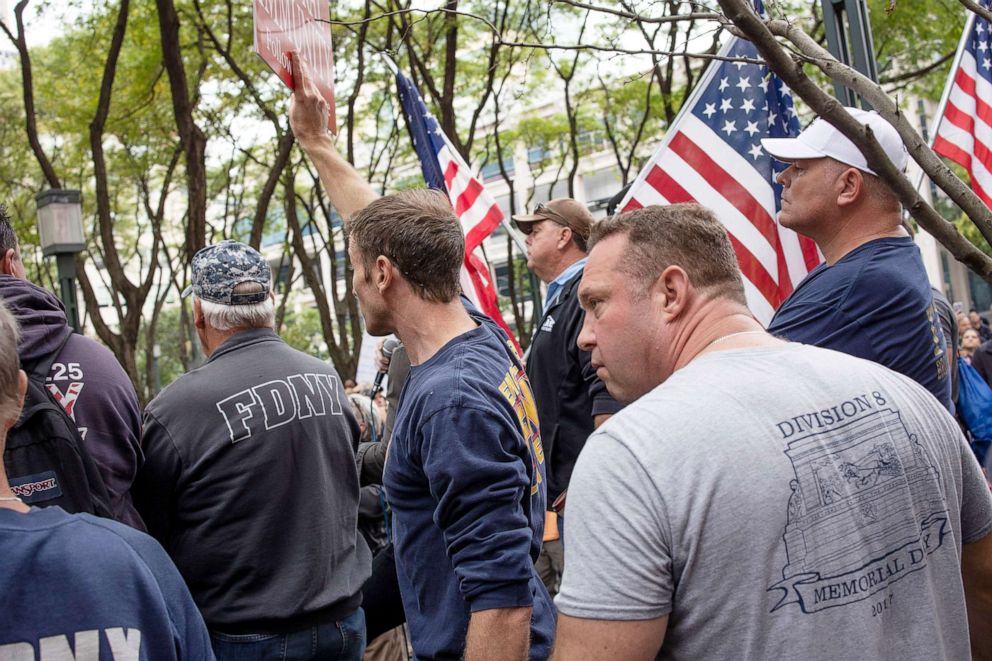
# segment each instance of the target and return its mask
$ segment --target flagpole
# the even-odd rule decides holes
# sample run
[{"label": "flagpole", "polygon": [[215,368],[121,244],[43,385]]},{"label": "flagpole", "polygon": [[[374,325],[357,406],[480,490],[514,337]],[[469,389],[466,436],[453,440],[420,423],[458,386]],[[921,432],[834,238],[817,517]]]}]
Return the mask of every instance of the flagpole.
[{"label": "flagpole", "polygon": [[[969,17],[964,28],[952,66],[947,80],[937,112],[934,117],[929,135],[927,140],[929,149],[932,149],[937,136],[937,132],[943,117],[956,74],[962,58],[967,40],[971,33],[976,17],[975,13],[969,11]],[[919,190],[926,173],[921,168],[920,173],[914,186],[914,190]]]}]

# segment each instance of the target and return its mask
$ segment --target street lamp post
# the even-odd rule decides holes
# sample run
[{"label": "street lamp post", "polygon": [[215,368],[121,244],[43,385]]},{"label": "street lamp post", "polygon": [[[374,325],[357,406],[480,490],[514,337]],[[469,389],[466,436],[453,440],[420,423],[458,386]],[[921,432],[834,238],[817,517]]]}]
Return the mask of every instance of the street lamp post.
[{"label": "street lamp post", "polygon": [[85,249],[85,240],[82,221],[81,196],[80,191],[72,190],[54,189],[39,193],[36,197],[39,237],[44,257],[56,255],[60,286],[60,297],[65,307],[69,325],[77,332],[81,332],[76,293],[75,255]]},{"label": "street lamp post", "polygon": [[[865,0],[821,0],[824,26],[827,38],[829,51],[838,61],[849,65],[873,81],[878,81],[878,75],[867,5]],[[835,96],[847,106],[852,107],[858,106],[858,95],[839,81],[835,81]]]}]

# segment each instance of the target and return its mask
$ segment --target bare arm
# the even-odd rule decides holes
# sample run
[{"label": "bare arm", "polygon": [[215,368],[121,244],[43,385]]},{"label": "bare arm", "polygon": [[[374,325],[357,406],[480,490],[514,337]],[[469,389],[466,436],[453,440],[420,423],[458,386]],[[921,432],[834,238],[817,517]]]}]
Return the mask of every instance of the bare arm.
[{"label": "bare arm", "polygon": [[968,620],[972,650],[972,658],[978,661],[992,661],[992,534],[988,534],[976,543],[962,545],[962,571],[968,614]]},{"label": "bare arm", "polygon": [[555,649],[552,656],[552,661],[599,661],[605,659],[612,661],[650,661],[655,659],[662,645],[667,627],[668,616],[647,620],[611,621],[578,618],[559,613]]},{"label": "bare arm", "polygon": [[527,661],[529,656],[532,607],[510,608],[491,609],[474,612],[471,616],[466,639],[464,661]]},{"label": "bare arm", "polygon": [[289,119],[296,139],[310,158],[333,205],[346,222],[356,212],[365,207],[379,196],[364,178],[337,151],[327,127],[328,111],[326,102],[311,79],[304,63],[295,54],[291,52],[294,88],[290,106]]}]

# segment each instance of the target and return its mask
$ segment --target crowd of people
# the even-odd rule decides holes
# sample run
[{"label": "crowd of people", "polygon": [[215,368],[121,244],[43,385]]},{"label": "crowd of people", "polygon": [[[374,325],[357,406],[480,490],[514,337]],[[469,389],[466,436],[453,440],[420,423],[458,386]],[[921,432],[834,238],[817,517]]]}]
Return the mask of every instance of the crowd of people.
[{"label": "crowd of people", "polygon": [[[232,240],[202,248],[190,261],[193,320],[207,360],[161,391],[141,413],[126,376],[107,349],[70,331],[58,299],[27,281],[9,219],[0,218],[0,436],[6,467],[0,474],[0,593],[10,608],[0,625],[0,659],[398,659],[537,660],[736,659],[992,659],[992,493],[956,414],[957,329],[972,323],[933,295],[895,194],[875,176],[859,149],[820,119],[796,138],[764,140],[764,149],[785,163],[781,224],[815,240],[825,259],[780,307],[767,330],[751,315],[731,240],[713,213],[700,204],[653,206],[595,221],[583,204],[557,198],[513,219],[527,236],[528,266],[548,290],[527,355],[460,291],[463,233],[446,195],[423,189],[380,196],[334,148],[324,101],[300,65],[290,110],[292,130],[346,224],[353,285],[368,332],[400,341],[379,350],[379,367],[389,375],[383,409],[326,363],[289,347],[275,332],[271,269],[258,251]],[[58,438],[93,459],[79,514],[66,512],[79,476],[36,464],[39,397],[51,396],[79,438]],[[875,113],[852,110],[898,167],[906,166],[907,152],[894,129]],[[989,329],[979,321],[961,333],[960,350],[977,369]]]}]

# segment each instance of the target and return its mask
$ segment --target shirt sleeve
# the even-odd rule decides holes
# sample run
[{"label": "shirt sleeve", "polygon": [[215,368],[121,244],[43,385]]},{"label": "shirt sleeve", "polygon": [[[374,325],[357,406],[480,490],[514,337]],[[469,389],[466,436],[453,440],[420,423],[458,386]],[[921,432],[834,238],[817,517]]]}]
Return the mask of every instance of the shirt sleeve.
[{"label": "shirt sleeve", "polygon": [[161,591],[161,596],[171,621],[177,660],[214,660],[214,656],[207,627],[182,577],[170,558],[159,544],[145,535],[130,536],[129,542],[154,577]]},{"label": "shirt sleeve", "polygon": [[443,534],[447,553],[459,583],[460,590],[473,612],[486,609],[527,607],[533,605],[529,582],[533,574],[533,561],[530,555],[533,532],[522,502],[530,500],[532,468],[523,460],[530,455],[515,425],[495,412],[469,407],[448,407],[433,414],[422,425],[422,463],[436,506],[433,518]]},{"label": "shirt sleeve", "polygon": [[658,618],[671,612],[674,587],[671,537],[664,504],[656,487],[639,461],[624,445],[601,430],[591,436],[578,460],[571,479],[566,509],[567,537],[562,585],[555,602],[559,611],[570,616],[603,620],[633,620]]},{"label": "shirt sleeve", "polygon": [[142,446],[145,457],[144,463],[137,476],[132,491],[135,506],[145,522],[148,532],[164,546],[168,546],[175,504],[176,488],[182,472],[181,457],[168,431],[151,412],[146,412],[142,432]]}]

